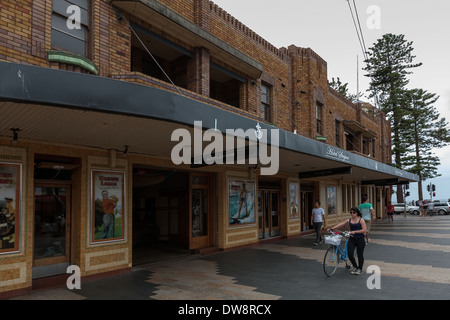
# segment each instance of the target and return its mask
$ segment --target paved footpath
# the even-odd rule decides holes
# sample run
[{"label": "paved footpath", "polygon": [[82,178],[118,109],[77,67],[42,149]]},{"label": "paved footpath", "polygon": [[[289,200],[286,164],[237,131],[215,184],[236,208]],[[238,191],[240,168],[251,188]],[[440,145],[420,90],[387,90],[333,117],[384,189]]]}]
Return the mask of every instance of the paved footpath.
[{"label": "paved footpath", "polygon": [[[135,267],[129,273],[82,283],[80,290],[63,288],[39,290],[11,300],[70,300],[74,299],[93,300],[243,300],[327,300],[331,299],[412,300],[450,300],[450,216],[425,217],[396,215],[393,222],[381,221],[372,224],[371,243],[365,248],[365,258],[364,273],[358,276],[352,274],[341,265],[335,275],[329,278],[323,273],[322,262],[327,245],[312,246],[313,236],[281,240],[240,249],[218,253],[206,256],[194,255],[161,261]],[[375,274],[365,272],[369,266],[377,266],[380,271],[379,277]],[[368,289],[372,286],[379,285],[379,288]]]}]

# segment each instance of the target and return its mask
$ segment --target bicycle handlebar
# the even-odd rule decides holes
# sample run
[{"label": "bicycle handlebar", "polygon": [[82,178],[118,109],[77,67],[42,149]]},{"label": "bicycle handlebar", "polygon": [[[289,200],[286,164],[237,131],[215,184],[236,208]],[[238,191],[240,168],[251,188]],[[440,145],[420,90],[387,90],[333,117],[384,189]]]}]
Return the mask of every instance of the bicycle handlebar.
[{"label": "bicycle handlebar", "polygon": [[348,237],[352,236],[349,231],[344,231],[336,229],[329,229],[328,231],[332,234],[340,234],[346,237]]}]

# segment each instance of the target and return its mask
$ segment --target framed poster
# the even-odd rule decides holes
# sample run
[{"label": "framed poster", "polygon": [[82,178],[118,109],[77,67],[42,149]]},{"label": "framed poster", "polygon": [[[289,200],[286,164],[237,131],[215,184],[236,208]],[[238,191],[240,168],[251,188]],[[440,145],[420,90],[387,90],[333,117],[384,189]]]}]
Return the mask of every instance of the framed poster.
[{"label": "framed poster", "polygon": [[0,254],[18,251],[19,249],[19,227],[21,208],[20,209],[21,200],[21,164],[5,163],[0,163]]},{"label": "framed poster", "polygon": [[290,203],[289,210],[289,218],[291,219],[295,219],[299,218],[299,183],[290,182],[289,185],[289,205]]},{"label": "framed poster", "polygon": [[255,223],[255,182],[251,180],[235,180],[229,179],[229,226],[232,226],[242,224],[248,224]]},{"label": "framed poster", "polygon": [[125,220],[125,173],[122,171],[96,170],[92,170],[91,181],[91,190],[92,194],[91,201],[91,238],[93,243],[109,241],[117,241],[124,240]]},{"label": "framed poster", "polygon": [[335,214],[336,212],[336,186],[327,186],[327,213],[328,215]]}]

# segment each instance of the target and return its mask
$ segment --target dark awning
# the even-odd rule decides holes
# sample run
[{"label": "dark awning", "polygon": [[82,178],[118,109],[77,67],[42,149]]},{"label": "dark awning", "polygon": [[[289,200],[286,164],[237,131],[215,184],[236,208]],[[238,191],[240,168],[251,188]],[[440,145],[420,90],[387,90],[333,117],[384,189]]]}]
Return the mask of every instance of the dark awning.
[{"label": "dark awning", "polygon": [[[28,139],[92,147],[97,148],[122,150],[125,145],[129,145],[129,152],[170,158],[172,148],[177,142],[171,141],[171,135],[178,127],[193,131],[194,121],[201,121],[203,129],[216,129],[223,133],[228,129],[255,129],[258,125],[267,132],[267,142],[272,142],[271,129],[278,129],[273,126],[181,95],[177,93],[123,81],[73,72],[0,61],[0,135],[4,137],[12,137],[11,128],[20,128],[19,139]],[[283,130],[279,130],[279,171],[295,174],[333,168],[352,167],[351,173],[341,173],[344,178],[357,181],[391,179],[396,178],[400,181],[418,181],[418,176],[372,159]]]},{"label": "dark awning", "polygon": [[353,131],[354,132],[361,132],[363,135],[364,136],[368,138],[373,138],[377,136],[377,134],[371,130],[367,129],[364,125],[357,121],[353,120],[344,120],[343,123],[344,127],[345,127]]}]

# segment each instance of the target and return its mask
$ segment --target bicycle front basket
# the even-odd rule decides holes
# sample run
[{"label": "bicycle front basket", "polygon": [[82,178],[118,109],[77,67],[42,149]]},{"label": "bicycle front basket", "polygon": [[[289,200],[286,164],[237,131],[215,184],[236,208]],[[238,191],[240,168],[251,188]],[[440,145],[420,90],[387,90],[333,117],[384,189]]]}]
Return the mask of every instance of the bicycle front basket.
[{"label": "bicycle front basket", "polygon": [[325,243],[327,244],[336,245],[340,245],[341,240],[342,236],[337,234],[333,235],[325,235]]}]

